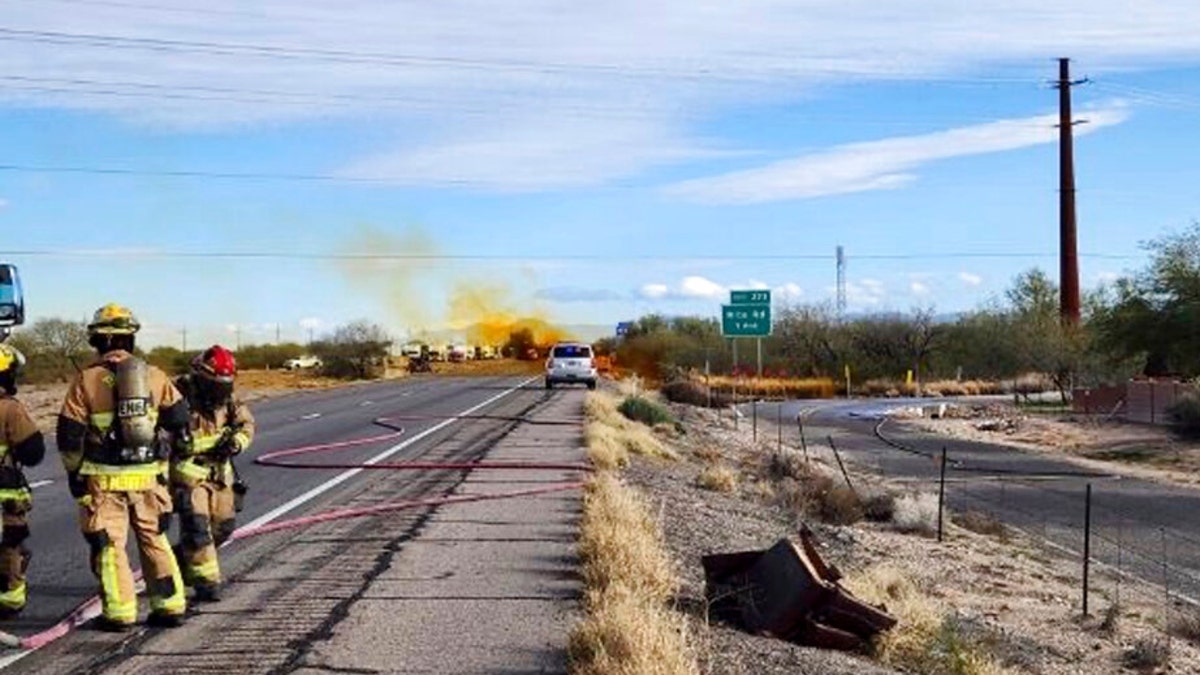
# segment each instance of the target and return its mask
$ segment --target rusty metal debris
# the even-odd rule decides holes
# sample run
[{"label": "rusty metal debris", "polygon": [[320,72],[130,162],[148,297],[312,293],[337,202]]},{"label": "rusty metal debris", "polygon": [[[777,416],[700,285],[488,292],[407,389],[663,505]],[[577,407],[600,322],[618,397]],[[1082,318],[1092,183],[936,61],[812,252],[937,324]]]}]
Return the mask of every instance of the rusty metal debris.
[{"label": "rusty metal debris", "polygon": [[873,636],[895,626],[896,620],[883,609],[866,604],[837,583],[841,576],[837,569],[826,564],[815,550],[812,531],[805,527],[801,529],[799,546],[788,539],[782,539],[768,550],[717,554],[703,557],[710,620],[721,620],[756,634],[784,639],[802,645],[850,651],[864,650]]}]

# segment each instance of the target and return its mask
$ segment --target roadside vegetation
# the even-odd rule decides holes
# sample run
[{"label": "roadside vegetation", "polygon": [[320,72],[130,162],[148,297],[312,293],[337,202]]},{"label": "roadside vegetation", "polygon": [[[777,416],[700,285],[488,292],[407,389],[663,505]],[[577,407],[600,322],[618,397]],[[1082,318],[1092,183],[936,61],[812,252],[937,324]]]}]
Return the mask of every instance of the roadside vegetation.
[{"label": "roadside vegetation", "polygon": [[[620,410],[652,411],[652,401],[626,406],[634,397],[621,400],[604,390],[587,394],[585,436],[589,457],[597,470],[586,486],[580,530],[579,553],[583,565],[585,618],[571,630],[568,649],[571,672],[579,675],[692,675],[699,672],[689,642],[685,619],[671,607],[679,583],[674,563],[666,548],[660,526],[644,497],[621,481],[616,470],[628,464],[631,454],[663,458],[675,457],[654,434],[650,426],[632,420]],[[646,417],[657,419],[658,411]]]},{"label": "roadside vegetation", "polygon": [[[1003,294],[972,311],[951,316],[937,314],[934,307],[919,307],[909,311],[838,317],[829,305],[799,304],[777,308],[772,335],[762,340],[764,379],[755,379],[754,356],[744,348],[738,365],[716,319],[651,315],[636,321],[625,338],[608,340],[597,346],[601,353],[615,353],[617,368],[666,385],[663,392],[674,401],[706,405],[710,394],[705,388],[674,386],[675,380],[695,380],[712,386],[716,405],[727,404],[734,382],[750,396],[800,398],[846,394],[845,368],[850,367],[852,393],[877,396],[922,394],[943,396],[1057,390],[1065,401],[1072,386],[1094,386],[1140,375],[1188,380],[1200,377],[1200,352],[1194,349],[1194,322],[1200,311],[1200,226],[1199,222],[1182,231],[1144,244],[1151,259],[1147,266],[1085,295],[1081,323],[1067,326],[1059,318],[1059,289],[1046,272],[1035,268],[1019,274]],[[1200,406],[1190,403],[1178,412],[1184,429],[1200,428]]]},{"label": "roadside vegetation", "polygon": [[[308,374],[339,379],[370,379],[384,376],[391,342],[383,328],[366,321],[357,321],[337,328],[327,336],[307,346],[289,342],[274,344],[244,345],[236,350],[239,369],[243,371],[280,369],[287,360],[310,354],[320,357],[323,367]],[[88,344],[86,322],[52,318],[43,318],[15,331],[9,342],[26,356],[27,362],[22,379],[28,384],[46,384],[70,381],[78,370],[94,361],[94,352]],[[186,351],[173,346],[160,345],[139,353],[154,365],[173,375],[186,373],[193,358],[210,345],[205,344]]]}]

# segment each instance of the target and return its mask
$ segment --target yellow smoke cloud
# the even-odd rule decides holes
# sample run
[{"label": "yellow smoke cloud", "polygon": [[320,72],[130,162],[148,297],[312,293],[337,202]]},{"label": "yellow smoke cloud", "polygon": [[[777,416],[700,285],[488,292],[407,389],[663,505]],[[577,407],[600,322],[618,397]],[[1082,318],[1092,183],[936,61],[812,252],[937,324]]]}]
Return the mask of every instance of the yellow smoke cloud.
[{"label": "yellow smoke cloud", "polygon": [[[502,283],[457,275],[454,268],[432,258],[441,252],[433,238],[420,228],[410,228],[397,234],[372,227],[361,227],[346,243],[345,252],[352,254],[369,254],[393,256],[398,259],[380,260],[349,259],[339,262],[339,269],[353,288],[380,300],[388,312],[391,322],[409,330],[414,335],[427,335],[434,331],[452,331],[473,345],[501,346],[507,343],[512,332],[528,329],[537,344],[544,347],[571,336],[566,331],[558,327],[545,310],[518,299],[512,289]],[[448,297],[445,306],[434,306],[434,300]],[[530,280],[529,287],[536,288],[536,280]]]}]

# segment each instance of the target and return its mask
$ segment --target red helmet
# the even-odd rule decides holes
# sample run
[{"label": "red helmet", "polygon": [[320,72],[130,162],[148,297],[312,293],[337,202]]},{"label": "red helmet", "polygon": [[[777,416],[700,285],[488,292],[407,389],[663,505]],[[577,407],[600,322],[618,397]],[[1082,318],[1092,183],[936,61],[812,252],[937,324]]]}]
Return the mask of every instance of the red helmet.
[{"label": "red helmet", "polygon": [[235,356],[231,351],[219,345],[214,345],[195,357],[192,361],[191,365],[193,373],[207,379],[223,383],[232,384],[235,377],[237,369]]}]

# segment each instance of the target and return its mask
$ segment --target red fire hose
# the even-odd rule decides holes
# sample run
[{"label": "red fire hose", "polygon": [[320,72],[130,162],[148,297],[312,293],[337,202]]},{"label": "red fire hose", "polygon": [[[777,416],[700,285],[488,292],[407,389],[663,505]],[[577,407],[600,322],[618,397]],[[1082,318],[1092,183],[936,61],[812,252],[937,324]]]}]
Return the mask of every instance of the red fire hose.
[{"label": "red fire hose", "polygon": [[[441,470],[544,470],[589,472],[593,469],[585,463],[543,462],[454,461],[450,462],[410,461],[373,463],[336,461],[332,462],[301,462],[290,458],[336,452],[394,440],[404,435],[405,429],[395,423],[405,421],[454,420],[458,421],[475,420],[497,421],[546,426],[579,426],[583,421],[480,414],[455,416],[400,416],[375,419],[372,424],[386,428],[390,432],[365,438],[282,449],[260,455],[253,460],[259,465],[287,469],[330,470],[362,469],[400,471]],[[388,502],[365,507],[334,509],[314,514],[236,530],[226,545],[249,537],[338,520],[360,518],[416,508],[534,496],[577,489],[583,486],[581,480],[548,484],[541,487],[503,493],[452,495]],[[30,650],[37,650],[67,634],[74,628],[96,616],[100,607],[100,597],[94,596],[77,607],[64,619],[50,628],[24,638],[0,632],[0,645]],[[139,570],[136,580],[141,585],[141,574]]]}]

